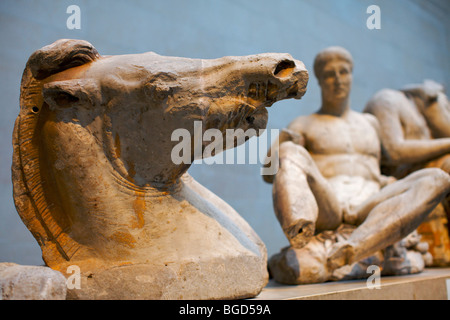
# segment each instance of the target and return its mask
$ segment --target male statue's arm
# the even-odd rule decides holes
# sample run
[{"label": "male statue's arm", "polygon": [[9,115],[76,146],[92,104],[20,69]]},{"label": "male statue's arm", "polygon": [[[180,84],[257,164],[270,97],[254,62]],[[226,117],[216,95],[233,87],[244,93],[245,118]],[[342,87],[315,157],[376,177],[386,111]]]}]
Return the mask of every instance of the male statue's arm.
[{"label": "male statue's arm", "polygon": [[401,123],[400,117],[395,107],[384,101],[385,105],[379,105],[375,108],[372,108],[367,111],[376,116],[380,124],[380,134],[383,146],[386,153],[386,160],[388,164],[418,163],[428,161],[445,154],[450,153],[450,138],[444,138],[429,140],[423,140],[405,139]]},{"label": "male statue's arm", "polygon": [[[303,136],[299,133],[292,130],[290,125],[288,128],[282,129],[278,138],[278,141],[274,143],[268,151],[264,165],[265,168],[268,168],[272,166],[272,161],[277,161],[278,159],[277,153],[280,145],[284,142],[291,141],[299,145],[304,146],[304,140]],[[263,180],[268,183],[273,183],[274,175],[263,175]]]}]

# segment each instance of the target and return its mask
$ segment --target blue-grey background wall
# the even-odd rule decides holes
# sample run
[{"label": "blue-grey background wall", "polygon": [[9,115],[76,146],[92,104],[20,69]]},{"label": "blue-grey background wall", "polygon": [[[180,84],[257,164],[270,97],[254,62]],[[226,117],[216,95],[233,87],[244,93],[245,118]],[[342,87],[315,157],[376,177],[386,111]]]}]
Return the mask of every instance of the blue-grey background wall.
[{"label": "blue-grey background wall", "polygon": [[[432,78],[448,87],[450,80],[449,50],[450,46],[450,1],[444,0],[223,0],[0,0],[0,94],[2,98],[0,124],[0,262],[6,261],[24,264],[43,264],[39,247],[18,216],[13,203],[10,167],[12,156],[11,140],[13,125],[19,109],[19,88],[22,71],[29,56],[36,50],[61,38],[75,38],[90,41],[102,55],[134,53],[150,51],[165,55],[199,58],[216,58],[229,55],[244,55],[268,52],[286,52],[303,61],[312,76],[303,100],[290,100],[277,103],[269,111],[269,129],[281,129],[297,116],[314,112],[320,105],[320,92],[312,72],[312,62],[319,50],[331,45],[345,46],[353,55],[355,62],[352,107],[360,112],[369,98],[378,90],[386,87],[395,88]],[[270,256],[288,243],[273,214],[271,186],[263,182],[260,175],[260,165],[201,165],[193,165],[189,171],[196,179],[229,203],[247,220],[266,244]],[[69,30],[66,25],[68,5],[77,4],[81,10],[81,30]],[[365,11],[373,3],[381,8],[381,30],[369,30],[365,24],[370,15]]]}]

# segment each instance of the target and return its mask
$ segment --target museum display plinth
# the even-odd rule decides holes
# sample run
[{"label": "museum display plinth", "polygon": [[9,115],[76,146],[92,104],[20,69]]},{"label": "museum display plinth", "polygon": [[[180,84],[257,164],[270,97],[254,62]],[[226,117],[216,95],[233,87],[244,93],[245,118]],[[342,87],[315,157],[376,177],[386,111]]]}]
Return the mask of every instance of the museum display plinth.
[{"label": "museum display plinth", "polygon": [[427,268],[421,274],[398,276],[391,276],[381,277],[380,284],[380,289],[369,289],[367,285],[367,280],[358,280],[331,282],[307,285],[283,285],[278,283],[271,279],[268,284],[258,296],[252,300],[446,300],[450,299],[450,268]]}]

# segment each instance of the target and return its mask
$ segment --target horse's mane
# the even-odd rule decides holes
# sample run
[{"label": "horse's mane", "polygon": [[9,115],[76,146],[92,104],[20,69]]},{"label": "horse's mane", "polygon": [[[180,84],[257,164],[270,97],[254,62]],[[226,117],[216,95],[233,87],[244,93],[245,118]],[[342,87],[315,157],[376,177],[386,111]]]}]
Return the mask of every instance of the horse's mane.
[{"label": "horse's mane", "polygon": [[88,63],[100,57],[97,51],[89,42],[78,40],[73,40],[61,39],[35,52],[30,56],[22,76],[20,96],[20,112],[15,123],[13,137],[13,156],[12,173],[14,200],[18,212],[22,220],[41,246],[43,253],[44,260],[47,264],[46,257],[52,257],[51,261],[60,261],[69,260],[81,246],[69,236],[69,219],[58,202],[57,189],[48,169],[42,163],[42,140],[40,136],[40,131],[48,116],[48,105],[44,102],[42,94],[43,80],[52,75],[68,69]]}]

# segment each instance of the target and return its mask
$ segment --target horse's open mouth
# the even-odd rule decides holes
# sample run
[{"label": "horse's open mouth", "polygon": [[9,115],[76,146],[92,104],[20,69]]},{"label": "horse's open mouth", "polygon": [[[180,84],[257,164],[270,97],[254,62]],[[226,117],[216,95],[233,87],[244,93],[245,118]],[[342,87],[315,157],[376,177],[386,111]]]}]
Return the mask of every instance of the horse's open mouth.
[{"label": "horse's open mouth", "polygon": [[269,80],[264,82],[255,82],[251,84],[248,89],[248,94],[247,103],[253,106],[259,106],[270,107],[276,102],[283,99],[290,98],[300,99],[306,91],[306,84],[302,84],[296,81],[286,89],[280,91],[280,85],[276,84]]},{"label": "horse's open mouth", "polygon": [[265,129],[267,122],[267,115],[268,113],[266,109],[267,106],[263,105],[256,107],[250,104],[246,103],[242,103],[238,110],[236,119],[234,119],[238,121],[233,121],[238,127],[242,128]]}]

